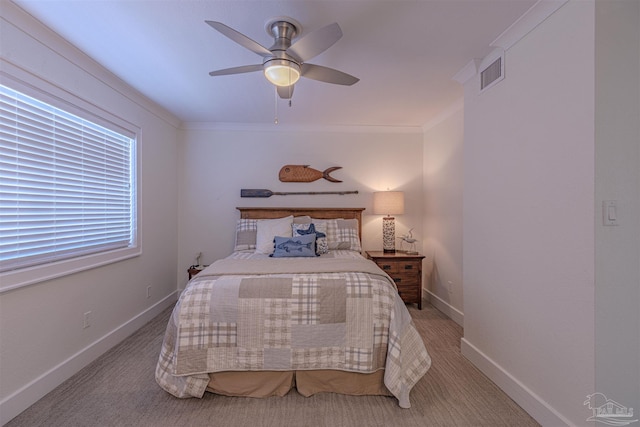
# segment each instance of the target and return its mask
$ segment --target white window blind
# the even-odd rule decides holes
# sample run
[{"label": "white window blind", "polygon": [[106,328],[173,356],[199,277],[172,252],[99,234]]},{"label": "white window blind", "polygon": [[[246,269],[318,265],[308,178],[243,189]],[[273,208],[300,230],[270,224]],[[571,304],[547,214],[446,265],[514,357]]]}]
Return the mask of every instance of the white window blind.
[{"label": "white window blind", "polygon": [[135,244],[135,140],[1,85],[0,86],[0,271],[8,271],[131,246]]}]

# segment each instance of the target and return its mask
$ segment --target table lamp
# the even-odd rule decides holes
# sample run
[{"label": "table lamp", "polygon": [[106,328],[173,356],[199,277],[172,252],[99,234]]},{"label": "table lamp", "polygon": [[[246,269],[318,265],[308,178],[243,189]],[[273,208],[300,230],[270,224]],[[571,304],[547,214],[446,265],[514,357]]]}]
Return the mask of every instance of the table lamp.
[{"label": "table lamp", "polygon": [[382,191],[373,193],[373,213],[385,215],[383,219],[383,251],[386,253],[395,253],[395,218],[391,215],[397,215],[404,214],[404,193],[400,191]]}]

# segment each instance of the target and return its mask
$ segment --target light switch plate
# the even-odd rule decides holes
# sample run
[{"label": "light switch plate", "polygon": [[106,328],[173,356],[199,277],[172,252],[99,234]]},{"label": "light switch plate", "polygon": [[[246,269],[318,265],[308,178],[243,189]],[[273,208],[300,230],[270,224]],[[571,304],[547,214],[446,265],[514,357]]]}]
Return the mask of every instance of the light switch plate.
[{"label": "light switch plate", "polygon": [[603,226],[618,226],[618,212],[617,201],[613,200],[607,200],[602,202],[603,220]]}]

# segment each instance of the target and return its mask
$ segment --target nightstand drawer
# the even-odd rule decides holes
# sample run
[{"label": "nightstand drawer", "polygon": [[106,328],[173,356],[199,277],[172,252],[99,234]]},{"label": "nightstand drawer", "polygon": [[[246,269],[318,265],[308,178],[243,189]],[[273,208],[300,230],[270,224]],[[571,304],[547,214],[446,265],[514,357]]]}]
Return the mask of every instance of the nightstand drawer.
[{"label": "nightstand drawer", "polygon": [[394,262],[391,263],[382,261],[376,261],[376,262],[380,268],[388,274],[390,275],[399,271],[398,264]]},{"label": "nightstand drawer", "polygon": [[420,270],[420,266],[421,262],[413,261],[395,261],[391,262],[384,260],[377,260],[376,262],[381,269],[391,275],[393,273],[402,273],[415,272],[417,275]]},{"label": "nightstand drawer", "polygon": [[413,286],[415,287],[418,283],[420,278],[417,272],[412,272],[408,273],[402,272],[390,274],[391,278],[393,279],[397,286]]}]

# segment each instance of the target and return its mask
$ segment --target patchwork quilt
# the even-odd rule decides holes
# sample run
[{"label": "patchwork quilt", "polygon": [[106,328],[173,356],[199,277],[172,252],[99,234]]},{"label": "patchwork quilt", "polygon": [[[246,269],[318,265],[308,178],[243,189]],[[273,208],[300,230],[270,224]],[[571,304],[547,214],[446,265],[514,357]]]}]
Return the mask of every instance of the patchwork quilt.
[{"label": "patchwork quilt", "polygon": [[163,389],[177,397],[202,397],[209,381],[209,372],[270,370],[277,371],[329,369],[366,373],[384,369],[384,383],[403,408],[410,407],[409,392],[430,367],[431,360],[404,304],[398,295],[390,278],[372,262],[359,255],[357,257],[277,258],[240,259],[232,257],[217,261],[191,280],[177,303],[167,327],[156,371],[156,380]]}]

